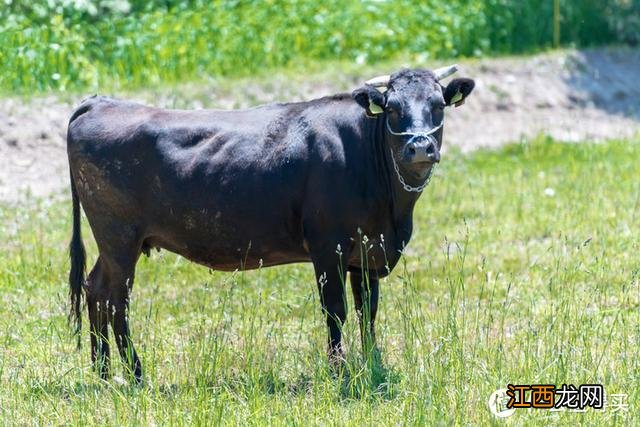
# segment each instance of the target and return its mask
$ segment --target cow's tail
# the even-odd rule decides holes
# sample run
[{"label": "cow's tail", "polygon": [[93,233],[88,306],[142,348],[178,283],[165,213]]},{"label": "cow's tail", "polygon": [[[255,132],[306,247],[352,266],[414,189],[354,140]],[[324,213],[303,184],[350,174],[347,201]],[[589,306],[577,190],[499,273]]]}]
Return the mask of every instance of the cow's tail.
[{"label": "cow's tail", "polygon": [[72,235],[69,247],[70,263],[69,284],[70,288],[69,292],[71,305],[69,316],[69,324],[75,323],[75,333],[77,337],[77,346],[80,347],[80,336],[82,321],[81,313],[82,297],[82,290],[85,280],[86,258],[86,253],[81,234],[81,218],[80,203],[75,183],[72,172],[70,170],[70,179],[71,185],[73,224]]}]

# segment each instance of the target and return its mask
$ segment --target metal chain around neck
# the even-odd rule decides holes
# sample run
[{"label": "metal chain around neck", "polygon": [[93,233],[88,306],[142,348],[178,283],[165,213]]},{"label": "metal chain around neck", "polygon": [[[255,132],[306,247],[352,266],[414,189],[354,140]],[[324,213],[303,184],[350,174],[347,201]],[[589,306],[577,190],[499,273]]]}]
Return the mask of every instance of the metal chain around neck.
[{"label": "metal chain around neck", "polygon": [[408,185],[401,174],[392,149],[390,149],[391,156],[394,168],[398,179],[404,190],[408,192],[412,192],[421,193],[428,185],[431,179],[433,172],[435,168],[436,164],[432,164],[431,168],[427,177],[424,183],[419,186],[415,187]]}]

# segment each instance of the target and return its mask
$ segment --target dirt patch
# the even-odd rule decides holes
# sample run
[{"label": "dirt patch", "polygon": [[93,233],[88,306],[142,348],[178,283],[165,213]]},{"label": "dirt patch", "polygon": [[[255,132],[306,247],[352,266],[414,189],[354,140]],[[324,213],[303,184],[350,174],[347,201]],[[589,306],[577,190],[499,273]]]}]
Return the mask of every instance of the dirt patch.
[{"label": "dirt patch", "polygon": [[[466,151],[482,147],[493,147],[543,133],[562,140],[575,141],[633,137],[640,132],[640,86],[636,83],[640,72],[640,50],[620,49],[601,49],[597,50],[559,52],[523,58],[492,59],[462,62],[462,74],[476,79],[476,90],[464,106],[448,112],[444,146],[457,146]],[[10,98],[0,100],[0,201],[16,201],[29,195],[40,197],[58,193],[68,187],[65,141],[67,120],[75,104],[81,100],[82,96],[69,100],[54,96],[29,100]],[[236,108],[276,101],[309,99],[354,88],[371,75],[347,75],[343,78],[319,82],[319,78],[294,82],[283,75],[267,82],[247,82],[232,87],[212,84],[199,87],[187,86],[163,91],[151,90],[123,96],[157,106],[187,108]]]}]

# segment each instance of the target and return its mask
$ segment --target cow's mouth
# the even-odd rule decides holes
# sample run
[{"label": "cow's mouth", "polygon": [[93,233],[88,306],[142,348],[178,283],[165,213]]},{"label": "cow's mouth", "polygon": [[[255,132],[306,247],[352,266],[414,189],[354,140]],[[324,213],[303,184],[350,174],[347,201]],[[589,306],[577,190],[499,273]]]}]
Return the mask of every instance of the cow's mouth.
[{"label": "cow's mouth", "polygon": [[[429,183],[431,177],[436,163],[432,159],[421,160],[414,155],[407,163],[404,158],[405,157],[406,145],[400,154],[401,158],[400,159],[405,169],[405,173],[408,172],[413,175],[413,179],[421,180],[421,184],[414,186],[408,184],[405,179],[396,161],[393,149],[390,149],[391,158],[393,163],[393,167],[396,173],[398,180],[404,189],[406,191],[419,193],[423,191]],[[437,151],[438,155],[438,162],[439,160],[439,151]]]}]

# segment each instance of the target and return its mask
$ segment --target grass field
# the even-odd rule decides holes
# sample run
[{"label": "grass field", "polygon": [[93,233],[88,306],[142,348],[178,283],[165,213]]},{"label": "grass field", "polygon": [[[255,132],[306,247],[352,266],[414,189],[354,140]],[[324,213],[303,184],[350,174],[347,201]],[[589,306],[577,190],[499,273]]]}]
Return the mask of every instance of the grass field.
[{"label": "grass field", "polygon": [[450,0],[446,2],[433,0],[353,1],[258,0],[247,2],[232,0],[43,0],[20,1],[4,0],[0,12],[0,92],[28,94],[52,90],[92,91],[107,87],[134,88],[192,80],[210,76],[250,76],[300,63],[330,60],[342,60],[364,65],[392,59],[412,62],[466,56],[478,57],[490,54],[513,54],[543,50],[555,45],[586,47],[614,43],[637,44],[639,3],[627,0],[564,0],[558,3],[558,16],[554,14],[554,1],[524,0]]},{"label": "grass field", "polygon": [[[542,138],[496,151],[480,151],[467,155],[449,152],[418,205],[414,237],[401,264],[382,284],[378,329],[383,365],[362,359],[353,309],[346,327],[348,360],[345,370],[336,378],[328,369],[325,357],[325,329],[310,265],[300,265],[234,274],[212,272],[162,251],[140,261],[131,311],[133,333],[145,367],[146,386],[137,388],[117,378],[102,383],[90,369],[87,333],[80,353],[66,325],[68,265],[66,247],[70,233],[70,202],[45,201],[0,209],[0,415],[4,424],[101,424],[138,425],[244,423],[303,424],[484,424],[497,421],[486,407],[489,394],[509,384],[603,384],[607,393],[628,393],[629,411],[550,412],[546,410],[517,410],[507,423],[542,423],[633,424],[639,422],[640,372],[640,218],[640,141],[616,141],[600,144],[563,144]],[[87,236],[91,260],[96,256],[93,241]],[[121,363],[114,363],[114,374],[123,376]]]}]

